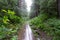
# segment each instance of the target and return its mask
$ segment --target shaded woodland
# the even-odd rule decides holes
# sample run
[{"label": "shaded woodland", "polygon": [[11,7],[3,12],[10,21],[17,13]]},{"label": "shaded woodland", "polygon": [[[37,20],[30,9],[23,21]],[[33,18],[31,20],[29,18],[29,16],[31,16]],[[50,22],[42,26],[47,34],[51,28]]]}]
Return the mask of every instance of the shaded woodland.
[{"label": "shaded woodland", "polygon": [[[30,7],[34,10],[32,11],[31,12],[30,18],[32,18],[31,21],[31,25],[34,30],[35,30],[37,31],[33,33],[36,33],[37,37],[40,35],[41,40],[60,40],[60,0],[35,0],[33,4],[35,4],[31,6],[33,7]],[[35,11],[35,9],[36,9],[36,10]],[[37,15],[38,15],[38,16],[37,17]],[[44,36],[43,37],[43,35],[44,35]]]},{"label": "shaded woodland", "polygon": [[[28,18],[27,12],[25,0],[0,0],[0,40],[17,40],[18,38],[18,33],[20,29],[21,27],[22,29],[22,25],[28,20],[30,23],[30,25],[31,27],[35,37],[37,38],[38,37],[42,40],[44,40],[43,38],[45,38],[45,40],[55,40],[60,40],[60,0],[32,0],[33,2],[31,8],[30,14]],[[43,35],[45,36],[42,36]]]}]

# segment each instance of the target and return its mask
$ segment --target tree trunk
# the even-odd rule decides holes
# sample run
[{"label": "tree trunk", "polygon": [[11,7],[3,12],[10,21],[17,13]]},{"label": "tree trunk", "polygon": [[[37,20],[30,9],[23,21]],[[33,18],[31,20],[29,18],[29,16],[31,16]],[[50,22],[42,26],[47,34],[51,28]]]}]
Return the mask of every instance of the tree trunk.
[{"label": "tree trunk", "polygon": [[58,14],[58,18],[60,18],[60,0],[57,0],[57,6]]}]

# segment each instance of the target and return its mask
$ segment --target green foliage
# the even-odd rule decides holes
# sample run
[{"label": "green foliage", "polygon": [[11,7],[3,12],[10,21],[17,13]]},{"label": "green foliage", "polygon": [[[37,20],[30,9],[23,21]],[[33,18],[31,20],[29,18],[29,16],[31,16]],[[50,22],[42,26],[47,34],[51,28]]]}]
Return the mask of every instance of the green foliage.
[{"label": "green foliage", "polygon": [[17,35],[17,28],[18,30],[17,24],[15,25],[10,24],[9,26],[1,25],[0,28],[0,39],[3,40],[7,40],[7,39],[11,40],[9,39],[14,40],[10,38],[13,38],[13,36]]},{"label": "green foliage", "polygon": [[49,35],[53,37],[53,40],[60,40],[59,36],[60,38],[60,19],[55,18],[57,17],[53,17],[49,18],[47,15],[43,14],[40,14],[39,16],[31,20],[31,25],[37,26],[33,29],[39,28],[38,29],[42,30],[48,34],[46,35]]},{"label": "green foliage", "polygon": [[10,39],[13,40],[17,40],[17,36],[14,36]]},{"label": "green foliage", "polygon": [[[10,38],[11,40],[15,40],[15,37],[13,37],[15,35],[17,34],[17,30],[19,29],[20,26],[18,26],[18,22],[19,24],[22,24],[23,19],[20,17],[16,15],[16,13],[14,11],[11,11],[11,10],[4,10],[4,9],[1,10],[0,15],[2,15],[2,16],[0,16],[0,39],[5,40],[6,39],[6,40],[8,39],[8,37],[13,37],[12,39]],[[2,15],[3,12],[3,15]],[[18,26],[18,27],[17,26]],[[15,33],[16,33],[16,34]],[[6,37],[7,37],[7,38]]]},{"label": "green foliage", "polygon": [[[32,11],[31,12],[35,12],[35,10],[39,10],[37,13],[38,14],[39,14],[38,17],[36,17],[31,20],[31,25],[37,26],[34,29],[37,29],[38,28],[39,30],[42,30],[47,33],[47,35],[49,35],[52,36],[53,38],[52,40],[60,40],[60,19],[56,18],[58,14],[57,12],[57,0],[34,0],[33,4],[34,6],[32,6]],[[38,6],[40,6],[40,9],[36,9]],[[35,10],[34,10],[34,6],[36,6]],[[35,4],[35,5],[34,4]]]},{"label": "green foliage", "polygon": [[14,15],[17,14],[13,11],[9,10],[5,11],[7,10],[2,10],[2,12],[4,12],[3,22],[7,24],[8,23],[19,23],[21,20],[20,21],[21,17]]},{"label": "green foliage", "polygon": [[[11,11],[11,10],[6,10],[2,9],[0,14],[2,14],[3,13],[4,15],[2,17],[0,17],[0,20],[1,22],[0,22],[0,39],[5,40],[5,38],[6,38],[6,40],[8,39],[8,37],[11,37],[13,36],[16,35],[15,33],[17,33],[17,29],[16,28],[19,28],[19,26],[17,27],[17,25],[18,23],[21,24],[22,22],[21,21],[22,21],[22,18],[16,15],[15,15],[16,13],[14,11]],[[14,39],[11,39],[11,40],[14,40]],[[9,36],[7,37],[7,36]],[[14,25],[13,25],[14,24]],[[6,37],[7,37],[7,38]]]},{"label": "green foliage", "polygon": [[40,2],[40,9],[41,7],[40,11],[44,13],[48,13],[50,16],[55,15],[57,15],[57,1],[55,0],[46,0],[42,1],[42,0]]},{"label": "green foliage", "polygon": [[0,0],[0,8],[3,9],[14,9],[15,7],[18,3],[17,2],[19,1],[15,0]]},{"label": "green foliage", "polygon": [[31,23],[37,26],[39,25],[40,22],[40,24],[43,23],[48,17],[48,15],[46,14],[39,14],[41,15],[31,20]]},{"label": "green foliage", "polygon": [[[18,0],[0,0],[0,40],[17,40],[16,34],[17,36],[17,30],[22,26],[20,25],[24,22],[21,16],[20,17],[20,12],[17,11],[19,11],[18,6]],[[19,13],[19,14],[18,15],[18,13]]]},{"label": "green foliage", "polygon": [[3,23],[8,24],[9,19],[7,18],[9,17],[5,16],[3,18]]}]

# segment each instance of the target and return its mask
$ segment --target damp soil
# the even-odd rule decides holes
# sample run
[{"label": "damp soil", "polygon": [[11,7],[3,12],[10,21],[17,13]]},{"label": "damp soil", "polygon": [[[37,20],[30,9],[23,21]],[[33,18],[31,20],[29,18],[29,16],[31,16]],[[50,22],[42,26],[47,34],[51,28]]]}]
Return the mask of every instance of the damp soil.
[{"label": "damp soil", "polygon": [[47,35],[47,33],[45,33],[45,32],[41,30],[37,30],[37,31],[39,34],[40,40],[52,40],[52,36]]}]

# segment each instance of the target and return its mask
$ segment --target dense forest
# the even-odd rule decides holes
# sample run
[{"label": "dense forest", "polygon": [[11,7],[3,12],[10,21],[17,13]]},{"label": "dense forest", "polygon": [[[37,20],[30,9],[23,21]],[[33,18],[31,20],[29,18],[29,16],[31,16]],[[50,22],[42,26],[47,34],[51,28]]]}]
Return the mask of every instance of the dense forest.
[{"label": "dense forest", "polygon": [[19,9],[18,0],[0,0],[0,40],[17,40],[17,33],[18,27],[19,29],[22,24],[23,22],[23,19],[20,13]]},{"label": "dense forest", "polygon": [[38,37],[42,40],[60,40],[60,0],[32,0],[33,2],[31,8],[30,14],[28,17],[27,12],[26,6],[27,7],[25,3],[25,0],[0,0],[0,40],[18,40],[18,33],[22,27],[23,24],[27,21],[29,21],[31,27],[35,37],[37,38]]},{"label": "dense forest", "polygon": [[[40,38],[43,40],[60,40],[60,1],[58,0],[34,0],[34,4],[33,2],[31,9],[34,11],[31,11],[31,16],[30,14],[31,22],[30,20],[32,28],[35,30],[38,30],[35,32],[33,32],[37,34],[35,35],[40,35]],[[33,17],[33,18],[32,19],[32,17]],[[41,32],[42,32],[42,33],[41,34]]]}]

